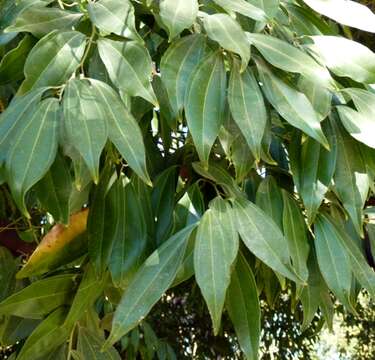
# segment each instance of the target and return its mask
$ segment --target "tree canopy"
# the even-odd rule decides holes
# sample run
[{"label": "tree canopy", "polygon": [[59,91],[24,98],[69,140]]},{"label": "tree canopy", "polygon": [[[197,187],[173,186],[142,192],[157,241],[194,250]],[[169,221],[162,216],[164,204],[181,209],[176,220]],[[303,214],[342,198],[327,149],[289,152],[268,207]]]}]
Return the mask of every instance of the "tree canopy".
[{"label": "tree canopy", "polygon": [[[283,291],[305,332],[318,317],[331,328],[335,298],[355,317],[357,297],[363,288],[374,299],[375,209],[374,190],[375,164],[375,53],[363,43],[353,40],[352,31],[375,34],[375,14],[367,7],[350,0],[88,0],[4,0],[0,6],[0,224],[0,345],[15,345],[13,359],[176,359],[175,344],[155,334],[168,324],[163,306],[185,301],[188,294],[208,312],[213,336],[225,338],[236,354],[250,360],[259,358],[262,312],[271,311]],[[187,324],[193,324],[186,314],[178,317]],[[181,340],[195,335],[193,327]],[[194,357],[196,348],[183,347]]]}]

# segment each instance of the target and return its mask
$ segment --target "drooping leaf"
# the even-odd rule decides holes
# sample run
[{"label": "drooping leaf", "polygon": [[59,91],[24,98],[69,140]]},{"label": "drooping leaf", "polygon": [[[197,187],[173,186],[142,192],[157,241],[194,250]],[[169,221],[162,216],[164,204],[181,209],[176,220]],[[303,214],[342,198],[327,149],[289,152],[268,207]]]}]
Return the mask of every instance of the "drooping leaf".
[{"label": "drooping leaf", "polygon": [[160,14],[161,19],[167,28],[169,35],[169,40],[171,40],[181,33],[181,31],[192,26],[196,18],[198,13],[199,5],[197,0],[160,0]]},{"label": "drooping leaf", "polygon": [[281,116],[292,125],[298,128],[319,142],[325,147],[329,146],[326,138],[321,128],[319,119],[311,104],[305,95],[299,92],[276,76],[271,71],[264,63],[257,59],[257,66],[262,84],[262,88],[267,99]]},{"label": "drooping leaf", "polygon": [[103,148],[107,139],[107,118],[108,116],[102,104],[102,98],[96,87],[86,80],[73,79],[68,82],[65,88],[63,101],[64,123],[65,134],[68,142],[72,143],[75,148],[83,158],[87,166],[94,181],[97,182],[99,175],[99,159]]},{"label": "drooping leaf", "polygon": [[88,214],[88,209],[86,209],[70,216],[68,226],[57,224],[45,235],[35,250],[21,270],[17,274],[17,278],[23,278],[37,275],[45,273],[71,261],[80,256],[87,246],[86,242],[86,238],[82,235],[86,229],[86,226]]},{"label": "drooping leaf", "polygon": [[241,349],[248,360],[254,360],[258,359],[258,351],[259,347],[261,326],[260,321],[260,306],[258,296],[257,287],[254,276],[251,269],[242,253],[240,252],[235,266],[232,273],[230,285],[228,289],[226,301],[226,307],[235,330]]},{"label": "drooping leaf", "polygon": [[296,282],[301,282],[292,269],[290,261],[290,256],[287,241],[278,227],[275,222],[258,207],[246,199],[237,199],[233,204],[234,213],[237,225],[237,229],[243,241],[252,253],[274,270]]},{"label": "drooping leaf", "polygon": [[231,268],[237,255],[239,245],[238,236],[235,226],[233,212],[231,205],[223,199],[217,197],[210,202],[209,208],[204,214],[198,227],[194,252],[194,264],[196,280],[200,288],[209,310],[213,324],[214,333],[217,334],[220,328],[221,319],[227,288],[230,282]]},{"label": "drooping leaf", "polygon": [[231,72],[228,91],[228,101],[233,118],[244,136],[253,154],[258,161],[260,157],[261,145],[262,136],[265,130],[267,115],[263,97],[256,80],[250,68],[241,74],[238,66],[234,65]]},{"label": "drooping leaf", "polygon": [[135,41],[123,42],[106,39],[101,38],[98,42],[98,48],[100,56],[107,69],[109,75],[113,84],[131,96],[140,96],[157,107],[157,100],[152,88],[150,81],[152,74],[152,64],[150,56],[146,48],[142,45]]},{"label": "drooping leaf", "polygon": [[208,162],[211,148],[219,132],[223,120],[222,117],[225,105],[226,75],[222,55],[216,52],[204,59],[200,65],[195,70],[192,76],[191,83],[186,96],[185,111],[188,125],[194,141],[200,160],[206,165]]},{"label": "drooping leaf", "polygon": [[28,190],[43,177],[54,161],[57,150],[58,141],[57,134],[59,107],[59,103],[57,99],[53,98],[43,100],[39,103],[34,113],[30,113],[24,114],[23,118],[18,130],[15,141],[11,144],[7,158],[6,165],[7,178],[15,201],[22,212],[25,216],[29,216],[24,200],[25,195]]},{"label": "drooping leaf", "polygon": [[58,307],[69,302],[71,295],[74,290],[75,275],[69,274],[57,275],[40,280],[34,282],[25,288],[15,293],[0,303],[0,314],[14,315],[27,318],[36,319],[40,319]]},{"label": "drooping leaf", "polygon": [[250,58],[250,50],[245,33],[242,29],[238,22],[236,22],[233,18],[226,14],[215,14],[213,15],[205,15],[203,18],[203,24],[208,35],[212,40],[216,41],[225,49],[238,54],[241,58],[241,72],[243,72],[246,68]]},{"label": "drooping leaf", "polygon": [[134,8],[129,0],[102,0],[94,2],[89,2],[87,8],[91,20],[101,31],[108,33],[113,33],[129,39],[142,41],[142,39],[138,33],[135,24]]},{"label": "drooping leaf", "polygon": [[256,6],[255,2],[248,1],[244,0],[215,0],[213,1],[223,8],[228,11],[233,11],[239,14],[244,15],[252,19],[260,21],[266,21],[266,15],[261,6],[260,1],[258,6]]},{"label": "drooping leaf", "polygon": [[71,31],[62,32],[54,31],[42,38],[32,49],[26,60],[24,69],[25,79],[18,92],[19,96],[33,89],[48,86],[57,86],[62,84],[69,79],[78,66],[85,49],[85,37],[81,32]]},{"label": "drooping leaf", "polygon": [[115,312],[112,325],[112,330],[106,344],[109,345],[114,343],[133,328],[146,316],[153,306],[172,283],[177,273],[179,267],[183,259],[188,239],[192,231],[196,225],[192,225],[183,229],[174,235],[151,254],[139,270],[126,290]]}]

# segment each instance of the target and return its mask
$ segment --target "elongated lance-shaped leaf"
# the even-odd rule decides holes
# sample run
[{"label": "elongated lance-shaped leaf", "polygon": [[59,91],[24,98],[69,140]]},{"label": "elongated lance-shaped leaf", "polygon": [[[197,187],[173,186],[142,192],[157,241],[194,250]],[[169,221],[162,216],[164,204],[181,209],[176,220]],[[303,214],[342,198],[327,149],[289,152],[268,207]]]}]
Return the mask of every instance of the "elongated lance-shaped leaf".
[{"label": "elongated lance-shaped leaf", "polygon": [[237,261],[232,273],[230,285],[228,289],[226,301],[226,307],[235,330],[241,349],[248,360],[254,360],[258,359],[258,351],[259,347],[261,326],[260,321],[260,306],[258,296],[257,287],[253,273],[243,254],[240,252],[238,256]]},{"label": "elongated lance-shaped leaf", "polygon": [[98,28],[104,32],[117,34],[126,38],[134,40],[143,41],[139,34],[137,32],[135,25],[134,7],[129,0],[101,0],[94,2],[89,2],[87,6],[90,19]]},{"label": "elongated lance-shaped leaf", "polygon": [[183,229],[174,235],[151,254],[139,270],[127,288],[115,312],[113,320],[111,333],[106,343],[106,347],[113,344],[137,325],[148,313],[154,305],[171,285],[183,260],[189,236],[196,225],[192,225]]},{"label": "elongated lance-shaped leaf", "polygon": [[78,66],[85,49],[85,37],[82,33],[74,31],[62,32],[55,31],[45,36],[37,43],[28,56],[24,67],[25,79],[20,88],[17,94],[23,94],[35,88],[47,86],[55,86],[63,84],[72,74]]},{"label": "elongated lance-shaped leaf", "polygon": [[375,33],[375,14],[366,6],[354,1],[346,0],[302,0],[315,11],[334,20],[339,23],[362,30]]},{"label": "elongated lance-shaped leaf", "polygon": [[160,12],[159,14],[163,23],[168,30],[169,36],[169,40],[171,40],[177,36],[183,30],[192,26],[197,16],[199,8],[198,0],[160,0]]},{"label": "elongated lance-shaped leaf", "polygon": [[307,261],[309,253],[309,248],[306,224],[300,208],[294,199],[284,190],[282,192],[284,205],[283,212],[283,225],[284,235],[288,241],[289,253],[290,251],[293,266],[300,278],[307,282],[308,276],[309,274],[307,266]]},{"label": "elongated lance-shaped leaf", "polygon": [[75,275],[69,274],[62,275],[57,275],[34,282],[25,288],[15,293],[0,303],[0,314],[14,315],[26,318],[36,319],[40,319],[58,307],[69,302],[74,288]]},{"label": "elongated lance-shaped leaf", "polygon": [[158,106],[157,100],[152,88],[150,81],[152,74],[152,62],[149,54],[146,48],[142,45],[135,41],[123,42],[106,39],[97,40],[100,57],[105,65],[111,80],[113,84],[131,96],[140,96],[154,105]]},{"label": "elongated lance-shaped leaf", "polygon": [[355,312],[354,308],[350,302],[350,293],[352,281],[352,273],[351,266],[348,255],[337,237],[336,237],[332,227],[328,226],[320,214],[316,218],[314,225],[315,235],[315,245],[318,263],[323,277],[325,280],[329,288],[348,310]]},{"label": "elongated lance-shaped leaf", "polygon": [[33,113],[28,113],[24,115],[23,122],[20,126],[13,144],[11,144],[7,158],[6,167],[7,176],[14,200],[24,215],[29,216],[24,200],[26,192],[45,175],[54,160],[56,155],[58,142],[57,133],[59,109],[59,103],[57,99],[51,98],[41,101]]},{"label": "elongated lance-shaped leaf", "polygon": [[222,123],[225,104],[226,80],[226,74],[222,56],[219,52],[215,52],[204,59],[200,65],[195,69],[186,98],[185,110],[188,126],[193,138],[200,160],[207,166],[211,148],[219,132]]},{"label": "elongated lance-shaped leaf", "polygon": [[319,216],[322,223],[325,228],[329,229],[330,234],[335,237],[345,250],[347,254],[350,261],[353,274],[364,288],[366,288],[370,295],[374,300],[375,296],[375,272],[368,264],[364,254],[354,239],[352,239],[339,223],[335,221],[333,217],[325,214]]},{"label": "elongated lance-shaped leaf", "polygon": [[73,79],[68,82],[64,92],[63,105],[65,134],[68,142],[72,143],[83,158],[89,170],[94,182],[98,183],[99,171],[99,159],[107,138],[107,121],[108,115],[105,110],[102,98],[97,89],[86,80]]},{"label": "elongated lance-shaped leaf", "polygon": [[206,31],[209,37],[220,44],[225,49],[238,54],[241,58],[241,73],[245,70],[248,64],[250,57],[250,48],[245,34],[238,22],[236,22],[233,18],[226,14],[216,14],[212,15],[205,15],[203,18],[203,23]]},{"label": "elongated lance-shaped leaf", "polygon": [[138,124],[130,112],[126,108],[121,100],[114,90],[110,86],[103,82],[96,80],[89,80],[98,93],[101,106],[107,116],[108,135],[110,140],[111,140],[132,169],[136,172],[139,177],[150,186],[151,182],[146,167],[146,152],[141,131]]},{"label": "elongated lance-shaped leaf", "polygon": [[303,131],[307,134],[315,139],[328,149],[329,147],[328,142],[321,128],[319,119],[311,104],[305,95],[299,92],[287,84],[271,72],[264,62],[259,59],[256,60],[263,91],[268,100],[276,110],[287,122]]},{"label": "elongated lance-shaped leaf", "polygon": [[260,159],[261,143],[267,120],[267,115],[263,97],[256,80],[251,70],[249,68],[241,74],[238,67],[237,62],[235,62],[231,72],[228,91],[228,101],[233,118],[244,136],[255,158],[258,160]]},{"label": "elongated lance-shaped leaf", "polygon": [[198,227],[194,252],[194,264],[196,280],[200,288],[209,310],[213,325],[214,333],[217,334],[220,328],[221,319],[227,288],[230,282],[231,268],[237,255],[239,245],[238,236],[234,221],[233,211],[231,205],[221,198],[218,197],[211,201],[209,208],[203,216]]},{"label": "elongated lance-shaped leaf", "polygon": [[167,90],[170,103],[173,110],[176,115],[182,111],[187,90],[188,90],[188,85],[194,69],[200,62],[204,54],[206,46],[206,39],[204,35],[200,34],[194,34],[182,38],[173,42],[162,57],[160,66],[161,78]]},{"label": "elongated lance-shaped leaf", "polygon": [[263,34],[248,33],[247,31],[246,35],[249,42],[258,49],[258,50],[270,64],[285,71],[302,74],[309,79],[320,84],[320,86],[332,87],[332,79],[327,69],[316,62],[312,57],[290,44],[275,37]]},{"label": "elongated lance-shaped leaf", "polygon": [[314,44],[311,48],[319,54],[323,63],[336,75],[344,77],[349,77],[358,82],[373,83],[375,82],[375,53],[365,46],[357,42],[342,37],[334,36],[312,36]]},{"label": "elongated lance-shaped leaf", "polygon": [[244,0],[214,0],[215,4],[216,3],[224,9],[230,12],[231,11],[237,12],[239,14],[244,15],[252,19],[259,21],[266,21],[266,14],[260,6],[257,6],[252,2]]},{"label": "elongated lance-shaped leaf", "polygon": [[370,180],[366,165],[364,161],[357,142],[349,136],[343,128],[335,125],[334,129],[337,140],[337,158],[334,178],[335,188],[339,197],[348,213],[358,233],[361,235],[363,234],[362,219],[362,210],[369,190]]},{"label": "elongated lance-shaped leaf", "polygon": [[290,255],[287,242],[281,231],[277,226],[275,222],[258,207],[246,199],[239,199],[234,201],[233,206],[237,229],[244,243],[254,255],[274,270],[294,281],[298,283],[302,281],[297,276],[291,266],[290,259]]}]

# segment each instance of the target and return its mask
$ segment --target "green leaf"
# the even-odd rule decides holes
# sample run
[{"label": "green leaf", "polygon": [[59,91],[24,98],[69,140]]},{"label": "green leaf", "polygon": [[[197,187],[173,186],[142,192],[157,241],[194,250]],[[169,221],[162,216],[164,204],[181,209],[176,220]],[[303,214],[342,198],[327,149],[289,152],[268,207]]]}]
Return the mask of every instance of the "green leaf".
[{"label": "green leaf", "polygon": [[290,256],[287,241],[278,227],[275,222],[258,207],[246,199],[238,199],[234,201],[233,206],[238,231],[243,241],[250,251],[262,261],[274,270],[296,282],[301,282],[292,269],[290,262]]},{"label": "green leaf", "polygon": [[227,288],[230,282],[231,268],[237,255],[239,245],[238,236],[235,226],[232,208],[230,204],[218,197],[210,202],[209,208],[204,214],[200,222],[198,227],[194,252],[194,264],[196,280],[200,288],[209,310],[213,324],[214,334],[218,334],[220,327],[221,319]]},{"label": "green leaf", "polygon": [[100,338],[97,334],[83,327],[79,327],[77,349],[80,352],[82,360],[118,360],[122,359],[114,347],[111,347],[104,351],[102,351],[102,347],[105,339]]},{"label": "green leaf", "polygon": [[102,31],[106,33],[113,33],[129,39],[143,41],[139,34],[137,32],[135,24],[134,8],[129,0],[102,0],[94,2],[89,2],[87,7],[90,18],[94,25],[98,27]]},{"label": "green leaf", "polygon": [[62,84],[69,79],[78,66],[85,49],[85,36],[81,33],[74,31],[60,32],[54,31],[41,39],[32,49],[26,60],[24,69],[25,79],[18,91],[18,95],[24,94],[33,89],[46,86],[57,86]]},{"label": "green leaf", "polygon": [[15,285],[14,281],[15,273],[17,270],[17,264],[15,260],[9,250],[2,246],[0,246],[0,283],[2,284],[0,290],[0,301],[8,297],[12,292]]},{"label": "green leaf", "polygon": [[22,12],[16,19],[15,23],[5,29],[5,32],[30,32],[37,37],[41,37],[44,35],[49,33],[54,30],[59,29],[57,30],[71,29],[81,18],[83,14],[60,9],[53,7],[49,8],[37,6],[30,6]]},{"label": "green leaf", "polygon": [[94,181],[97,182],[99,175],[99,159],[107,139],[107,121],[108,115],[102,105],[101,96],[96,87],[86,80],[72,79],[67,84],[64,91],[63,104],[64,120],[65,134],[68,142],[72,144],[83,158],[87,166]]},{"label": "green leaf", "polygon": [[266,21],[266,15],[262,8],[262,7],[259,1],[258,7],[250,1],[242,0],[215,0],[213,1],[227,11],[232,12],[230,11],[236,12],[239,14],[244,15],[252,19],[260,21]]},{"label": "green leaf", "polygon": [[0,65],[0,85],[2,85],[15,81],[22,79],[24,76],[24,66],[26,58],[29,52],[32,48],[34,46],[35,42],[31,36],[26,35],[19,43],[16,47],[5,54],[1,60]]},{"label": "green leaf", "polygon": [[259,60],[256,61],[263,90],[266,97],[271,104],[282,117],[293,126],[298,128],[319,142],[327,148],[329,147],[328,142],[321,128],[319,119],[311,104],[305,95],[290,86],[272,73],[270,69],[265,64]]},{"label": "green leaf", "polygon": [[183,229],[174,235],[151,254],[139,270],[127,288],[115,312],[113,320],[111,333],[106,343],[107,346],[114,343],[136,326],[148,313],[155,304],[172,283],[182,262],[189,237],[196,225],[192,225]]},{"label": "green leaf", "polygon": [[40,322],[40,320],[23,318],[14,316],[7,316],[6,320],[2,321],[1,328],[0,342],[2,346],[10,346],[28,337],[33,331]]},{"label": "green leaf", "polygon": [[335,237],[345,251],[349,259],[354,276],[369,293],[372,298],[375,298],[375,273],[372,268],[368,264],[365,255],[354,239],[352,239],[341,225],[334,218],[327,215],[320,215],[320,220],[323,226],[328,230],[332,237]]},{"label": "green leaf", "polygon": [[59,103],[57,99],[51,98],[41,101],[33,113],[29,112],[23,115],[22,122],[15,138],[9,149],[6,164],[7,177],[12,193],[14,199],[16,203],[25,216],[29,216],[24,200],[25,195],[28,190],[43,177],[54,161],[58,146],[57,132],[59,109]]},{"label": "green leaf", "polygon": [[208,15],[203,16],[203,23],[206,31],[209,37],[220,44],[225,49],[238,54],[241,58],[241,73],[245,70],[248,64],[250,57],[250,48],[245,34],[238,22],[236,22],[233,18],[226,14],[220,14]]},{"label": "green leaf", "polygon": [[159,5],[160,9],[160,13],[159,14],[163,23],[164,23],[168,30],[170,42],[174,38],[184,30],[192,26],[197,16],[199,8],[198,0],[161,0]]},{"label": "green leaf", "polygon": [[303,0],[307,5],[317,12],[332,19],[337,22],[347,26],[370,32],[375,32],[375,14],[367,7],[357,2],[348,0]]},{"label": "green leaf", "polygon": [[200,62],[205,51],[206,43],[205,35],[200,34],[194,34],[182,38],[173,42],[164,54],[161,60],[160,66],[161,78],[167,90],[170,103],[175,114],[179,114],[182,110],[189,82],[194,69]]},{"label": "green leaf", "polygon": [[254,360],[258,359],[258,351],[259,347],[261,326],[260,321],[260,307],[255,279],[251,269],[242,253],[240,252],[235,266],[233,270],[230,285],[228,289],[226,301],[226,307],[235,330],[241,349],[248,360]]},{"label": "green leaf", "polygon": [[350,302],[350,292],[352,281],[352,276],[351,265],[349,261],[348,255],[337,237],[333,229],[324,219],[321,215],[317,215],[314,228],[315,232],[315,245],[319,267],[323,277],[331,290],[341,302],[349,310],[355,312],[351,303]]},{"label": "green leaf", "polygon": [[230,75],[228,94],[228,100],[232,116],[245,138],[255,158],[258,160],[260,159],[261,143],[267,120],[267,115],[263,97],[252,71],[248,69],[241,74],[238,67],[235,62]]},{"label": "green leaf", "polygon": [[149,54],[146,48],[135,41],[122,42],[101,38],[98,42],[98,48],[101,59],[105,65],[111,80],[113,84],[131,96],[140,96],[154,105],[158,106],[157,100],[152,88],[150,81],[152,74],[152,62]]},{"label": "green leaf", "polygon": [[334,179],[335,186],[338,196],[349,215],[357,231],[360,235],[363,234],[362,219],[362,210],[366,200],[370,184],[370,179],[368,174],[366,165],[364,161],[357,142],[353,139],[340,127],[336,126],[335,130],[335,134],[337,138],[337,158]]},{"label": "green leaf", "polygon": [[147,235],[146,224],[140,201],[131,182],[124,186],[122,178],[119,178],[113,186],[114,187],[109,196],[114,198],[112,201],[115,207],[116,230],[113,236],[113,246],[109,266],[113,281],[117,287],[126,288],[129,283],[136,272],[145,259],[147,242]]},{"label": "green leaf", "polygon": [[46,359],[48,354],[56,349],[66,341],[69,336],[70,331],[66,328],[62,326],[66,314],[66,310],[62,307],[60,307],[47,317],[33,332],[27,339],[17,357],[17,360]]},{"label": "green leaf", "polygon": [[282,192],[284,205],[283,212],[283,224],[284,234],[288,242],[289,251],[292,259],[293,266],[300,278],[307,282],[309,274],[307,266],[307,261],[309,253],[309,247],[307,235],[307,230],[304,217],[300,208],[294,198],[284,190]]},{"label": "green leaf", "polygon": [[359,43],[342,37],[334,36],[312,36],[314,43],[312,47],[320,56],[324,64],[336,75],[344,77],[349,77],[358,82],[373,83],[375,82],[375,54],[367,47]]},{"label": "green leaf", "polygon": [[219,132],[222,123],[225,104],[226,82],[226,76],[224,64],[222,56],[219,52],[215,52],[204,59],[200,65],[195,69],[191,79],[191,83],[186,96],[186,100],[185,109],[188,126],[198,153],[200,160],[207,166],[211,148]]},{"label": "green leaf", "polygon": [[42,207],[48,211],[53,217],[55,221],[60,222],[67,225],[69,221],[70,209],[70,199],[72,191],[72,181],[67,163],[61,155],[57,154],[56,159],[47,173],[36,185],[34,188],[38,199],[42,205]]},{"label": "green leaf", "polygon": [[270,64],[285,71],[302,74],[310,80],[325,86],[330,87],[332,80],[329,73],[326,68],[314,61],[312,57],[290,44],[275,37],[263,34],[246,33],[247,38],[250,43],[257,48],[257,49]]},{"label": "green leaf", "polygon": [[56,275],[34,282],[25,288],[12,295],[0,303],[0,314],[14,315],[27,318],[36,319],[41,319],[45,315],[60,306],[69,302],[74,288],[75,275],[67,274],[63,275]]},{"label": "green leaf", "polygon": [[130,112],[126,108],[116,92],[108,85],[103,82],[95,80],[89,80],[97,92],[100,100],[101,109],[105,112],[107,121],[108,131],[109,138],[113,143],[129,165],[145,183],[150,185],[151,181],[148,174],[146,166],[146,152],[141,131],[138,124]]}]

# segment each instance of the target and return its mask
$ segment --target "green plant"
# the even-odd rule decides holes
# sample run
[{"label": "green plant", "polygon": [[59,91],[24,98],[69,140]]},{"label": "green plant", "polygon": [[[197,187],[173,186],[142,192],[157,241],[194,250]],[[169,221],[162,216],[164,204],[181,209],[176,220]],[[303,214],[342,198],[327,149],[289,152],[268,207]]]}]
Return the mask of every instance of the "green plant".
[{"label": "green plant", "polygon": [[[13,345],[18,359],[40,359],[176,358],[172,344],[156,335],[146,318],[161,298],[169,297],[167,290],[190,284],[201,291],[193,294],[204,299],[212,321],[213,334],[226,337],[226,328],[234,327],[233,350],[249,359],[257,359],[261,330],[259,297],[272,309],[282,290],[288,289],[288,298],[298,315],[303,308],[302,330],[306,330],[319,309],[329,327],[334,313],[331,292],[353,314],[358,293],[364,287],[373,298],[375,291],[375,277],[369,236],[373,185],[375,173],[375,54],[362,44],[349,39],[349,27],[375,33],[375,15],[362,4],[341,0],[267,1],[247,0],[100,0],[96,1],[6,0],[0,5],[0,99],[4,111],[0,118],[0,166],[2,230],[16,239],[11,246],[0,233],[1,243],[23,258],[15,258],[5,247],[1,248],[0,337],[2,345]],[[223,310],[230,321],[221,322]]]}]

